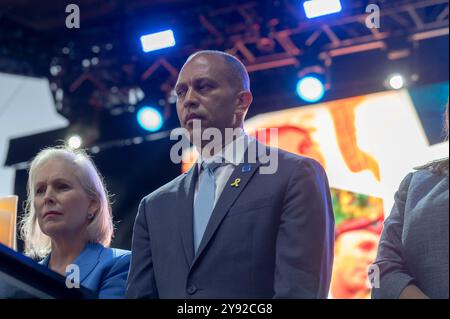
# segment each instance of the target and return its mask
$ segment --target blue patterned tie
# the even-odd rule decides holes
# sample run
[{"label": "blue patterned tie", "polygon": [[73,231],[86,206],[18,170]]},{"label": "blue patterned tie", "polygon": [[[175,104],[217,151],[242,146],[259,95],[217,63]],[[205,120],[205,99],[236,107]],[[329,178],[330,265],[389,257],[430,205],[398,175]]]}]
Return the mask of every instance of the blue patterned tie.
[{"label": "blue patterned tie", "polygon": [[197,252],[199,246],[213,210],[215,197],[215,187],[216,189],[214,172],[222,163],[208,163],[204,161],[201,165],[203,168],[203,172],[201,176],[194,205],[194,244],[195,252]]}]

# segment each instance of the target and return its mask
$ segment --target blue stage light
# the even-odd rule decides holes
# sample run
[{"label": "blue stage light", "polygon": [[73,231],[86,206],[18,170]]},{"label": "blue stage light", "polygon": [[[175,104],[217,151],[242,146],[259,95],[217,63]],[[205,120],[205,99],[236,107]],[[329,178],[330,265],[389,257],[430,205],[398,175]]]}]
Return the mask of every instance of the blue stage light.
[{"label": "blue stage light", "polygon": [[156,109],[152,107],[145,106],[140,109],[137,114],[137,120],[141,127],[146,130],[151,132],[155,132],[161,129],[161,128],[163,124],[163,117],[160,112]]},{"label": "blue stage light", "polygon": [[297,84],[297,93],[304,101],[312,103],[320,101],[323,97],[325,93],[325,87],[322,81],[316,77],[312,76],[307,76],[300,79]]},{"label": "blue stage light", "polygon": [[303,4],[306,16],[310,19],[322,16],[336,13],[341,12],[342,8],[340,0],[311,0],[309,1],[305,1]]},{"label": "blue stage light", "polygon": [[142,48],[144,52],[149,52],[166,48],[175,46],[176,43],[173,31],[171,30],[168,30],[160,32],[141,36],[140,41],[141,39]]}]

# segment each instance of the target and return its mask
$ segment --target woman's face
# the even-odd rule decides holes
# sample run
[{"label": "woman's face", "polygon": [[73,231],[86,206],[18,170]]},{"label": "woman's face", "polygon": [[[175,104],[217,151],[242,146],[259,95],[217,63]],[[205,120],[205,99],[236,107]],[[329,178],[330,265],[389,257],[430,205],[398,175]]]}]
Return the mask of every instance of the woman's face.
[{"label": "woman's face", "polygon": [[33,182],[34,200],[34,206],[39,226],[43,233],[54,239],[60,238],[62,236],[66,238],[72,238],[80,236],[85,236],[85,230],[98,207],[98,202],[87,195],[75,174],[75,166],[61,159],[52,159],[43,163],[37,168]]}]

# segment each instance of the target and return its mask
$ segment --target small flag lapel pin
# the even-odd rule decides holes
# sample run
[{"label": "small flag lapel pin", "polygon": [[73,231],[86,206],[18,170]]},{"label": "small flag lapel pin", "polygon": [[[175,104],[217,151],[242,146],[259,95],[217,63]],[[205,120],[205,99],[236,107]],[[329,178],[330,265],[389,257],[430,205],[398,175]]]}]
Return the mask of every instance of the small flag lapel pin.
[{"label": "small flag lapel pin", "polygon": [[251,165],[249,164],[244,164],[242,167],[242,171],[243,173],[250,172],[251,170]]}]

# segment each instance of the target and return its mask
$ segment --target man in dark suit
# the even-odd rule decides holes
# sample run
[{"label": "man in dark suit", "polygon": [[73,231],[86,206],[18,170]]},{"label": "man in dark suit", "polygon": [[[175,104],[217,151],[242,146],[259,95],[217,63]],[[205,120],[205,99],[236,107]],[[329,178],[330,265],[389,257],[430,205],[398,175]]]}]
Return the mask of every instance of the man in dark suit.
[{"label": "man in dark suit", "polygon": [[[140,204],[133,235],[132,258],[127,290],[127,298],[327,298],[332,268],[334,237],[334,219],[326,174],[316,161],[263,145],[246,135],[242,128],[244,119],[252,100],[248,74],[240,61],[228,54],[216,51],[200,51],[190,57],[182,68],[176,85],[178,117],[200,154],[197,163],[187,172],[145,197]],[[222,134],[212,142],[196,139],[200,134],[213,136],[209,129]],[[231,127],[238,133],[230,139],[224,132]]]}]

